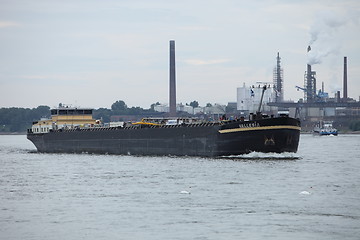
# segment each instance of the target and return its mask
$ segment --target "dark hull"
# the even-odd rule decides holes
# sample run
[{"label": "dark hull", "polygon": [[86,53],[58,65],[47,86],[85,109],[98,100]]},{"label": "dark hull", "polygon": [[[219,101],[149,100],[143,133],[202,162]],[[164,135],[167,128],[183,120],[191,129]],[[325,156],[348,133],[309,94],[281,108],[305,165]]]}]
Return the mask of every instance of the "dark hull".
[{"label": "dark hull", "polygon": [[203,156],[210,157],[236,155],[247,153],[254,151],[259,152],[296,152],[298,147],[300,132],[300,122],[296,119],[285,117],[279,118],[270,118],[252,121],[234,121],[223,124],[196,124],[160,127],[139,126],[138,128],[110,128],[79,130],[55,131],[43,134],[28,133],[27,138],[34,143],[39,152],[58,153],[79,153],[147,155]]}]

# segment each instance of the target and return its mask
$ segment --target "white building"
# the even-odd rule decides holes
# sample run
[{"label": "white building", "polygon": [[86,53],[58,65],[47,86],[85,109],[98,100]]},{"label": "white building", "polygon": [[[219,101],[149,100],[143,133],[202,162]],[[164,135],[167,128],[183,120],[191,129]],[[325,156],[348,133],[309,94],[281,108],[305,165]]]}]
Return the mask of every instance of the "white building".
[{"label": "white building", "polygon": [[198,107],[194,108],[194,115],[204,113],[204,108],[202,107]]},{"label": "white building", "polygon": [[[186,112],[190,114],[194,114],[194,108],[192,106],[180,104],[177,104],[176,107],[176,111],[179,112]],[[160,105],[156,105],[154,106],[154,110],[158,112],[169,112],[169,106],[166,104],[162,104]]]},{"label": "white building", "polygon": [[177,108],[176,106],[177,112],[186,112],[190,114],[194,114],[194,108],[192,106],[180,104],[177,104]]},{"label": "white building", "polygon": [[[255,113],[256,113],[259,107],[260,102],[263,89],[263,85],[251,86],[245,86],[245,82],[242,87],[237,88],[237,110],[244,112]],[[267,107],[267,103],[272,102],[276,101],[275,100],[276,95],[273,87],[271,85],[271,87],[267,89],[264,93],[264,95],[262,105],[260,111],[264,112],[268,112],[273,110],[275,110],[268,106]]]},{"label": "white building", "polygon": [[205,107],[204,110],[206,114],[217,115],[221,115],[225,114],[226,110],[226,106],[225,105],[221,105],[216,103],[214,105],[209,107]]},{"label": "white building", "polygon": [[154,110],[157,112],[169,112],[169,106],[164,104],[160,104],[162,105],[156,105],[154,106]]},{"label": "white building", "polygon": [[[186,112],[190,114],[195,115],[201,113],[203,113],[213,115],[220,115],[218,116],[225,114],[226,110],[226,106],[224,105],[217,104],[217,103],[210,107],[200,107],[192,108],[194,107],[188,105],[184,105],[180,103],[181,104],[177,104],[176,108],[177,112]],[[154,110],[158,112],[169,112],[169,106],[165,104],[160,104],[162,105],[156,105],[154,106]]]}]

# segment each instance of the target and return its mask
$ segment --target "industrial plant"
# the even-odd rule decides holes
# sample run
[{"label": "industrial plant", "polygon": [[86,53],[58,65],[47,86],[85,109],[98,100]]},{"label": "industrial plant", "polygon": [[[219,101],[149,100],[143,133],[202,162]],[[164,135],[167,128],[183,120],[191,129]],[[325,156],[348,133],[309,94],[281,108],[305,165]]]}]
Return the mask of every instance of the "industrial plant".
[{"label": "industrial plant", "polygon": [[[300,119],[302,123],[302,127],[303,131],[311,131],[316,123],[320,121],[333,121],[335,126],[341,129],[342,127],[348,126],[351,121],[356,120],[360,120],[360,102],[349,97],[347,93],[348,86],[347,71],[347,57],[344,57],[343,82],[343,94],[337,91],[334,96],[330,96],[324,89],[324,80],[321,80],[321,88],[318,89],[316,73],[310,63],[306,64],[306,69],[302,86],[293,86],[299,91],[303,91],[304,97],[297,102],[284,100],[284,75],[279,51],[277,54],[276,63],[273,72],[273,82],[257,82],[248,86],[244,82],[242,87],[237,87],[237,102],[228,102],[228,105],[214,104],[214,106],[199,107],[194,107],[180,103],[176,103],[176,84],[175,61],[175,41],[171,39],[169,53],[170,64],[169,73],[169,103],[154,106],[154,110],[166,114],[167,116],[174,117],[183,114],[209,116],[213,118],[219,117],[226,113],[230,117],[248,117],[259,110],[269,115],[278,115],[283,114]],[[261,100],[263,86],[268,87]],[[307,52],[311,52],[311,47],[308,45]]]},{"label": "industrial plant", "polygon": [[[341,93],[338,90],[332,98],[329,94],[324,91],[324,82],[323,80],[320,89],[317,88],[316,70],[315,72],[312,67],[308,62],[304,76],[304,86],[294,86],[299,90],[304,91],[304,98],[296,103],[292,102],[287,102],[280,98],[275,98],[273,102],[266,103],[270,107],[276,107],[282,110],[288,111],[290,116],[291,116],[301,119],[303,130],[311,130],[316,122],[321,121],[333,121],[335,126],[339,128],[349,125],[349,122],[360,119],[360,102],[348,97],[347,88],[348,90],[347,67],[347,56],[344,57],[343,76],[343,93],[341,97]],[[275,88],[279,93],[278,87],[283,85],[283,78],[278,54],[276,72],[274,69],[274,84]],[[307,52],[311,51],[311,47],[308,45]]]},{"label": "industrial plant", "polygon": [[[252,112],[255,112],[260,103],[261,90],[263,85],[269,85],[262,101],[261,111],[270,115],[287,114],[292,117],[299,118],[302,122],[303,131],[312,131],[314,125],[320,121],[332,121],[337,128],[344,129],[353,121],[360,121],[360,102],[349,97],[347,91],[348,87],[347,70],[347,56],[344,57],[343,76],[343,94],[337,91],[334,96],[330,96],[324,89],[324,81],[322,81],[321,88],[317,87],[316,71],[314,71],[310,62],[306,66],[306,70],[304,74],[304,81],[303,86],[293,86],[299,91],[304,91],[304,97],[297,102],[288,101],[284,100],[284,78],[280,55],[281,54],[277,53],[276,62],[276,66],[273,72],[273,82],[258,82],[254,85],[246,86],[244,82],[242,87],[237,88],[237,114],[246,117]],[[307,51],[311,52],[311,47],[308,45]]]}]

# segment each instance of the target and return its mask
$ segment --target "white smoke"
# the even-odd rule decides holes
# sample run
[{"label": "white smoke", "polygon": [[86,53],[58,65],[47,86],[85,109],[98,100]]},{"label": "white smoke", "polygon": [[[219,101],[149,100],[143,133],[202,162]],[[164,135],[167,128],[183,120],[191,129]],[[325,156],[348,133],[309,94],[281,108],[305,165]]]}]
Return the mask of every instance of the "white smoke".
[{"label": "white smoke", "polygon": [[332,12],[321,12],[316,15],[315,20],[313,24],[310,29],[310,38],[309,45],[311,46],[311,50],[308,54],[308,64],[312,65],[321,63],[323,59],[327,56],[332,54],[336,54],[340,48],[339,38],[337,36],[338,31],[342,26],[346,24],[347,20]]}]

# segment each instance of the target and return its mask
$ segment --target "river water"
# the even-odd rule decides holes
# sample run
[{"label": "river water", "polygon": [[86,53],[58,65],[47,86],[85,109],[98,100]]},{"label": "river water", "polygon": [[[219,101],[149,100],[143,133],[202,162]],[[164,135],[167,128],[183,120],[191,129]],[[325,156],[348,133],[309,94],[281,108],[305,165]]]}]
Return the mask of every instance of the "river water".
[{"label": "river water", "polygon": [[73,154],[39,154],[24,135],[10,136],[2,135],[0,141],[0,239],[88,239],[197,239],[201,240],[214,239],[359,239],[360,233],[360,135],[319,136],[301,135],[299,150],[297,154],[267,154],[253,153],[241,157],[213,159],[190,157],[149,157]]}]

